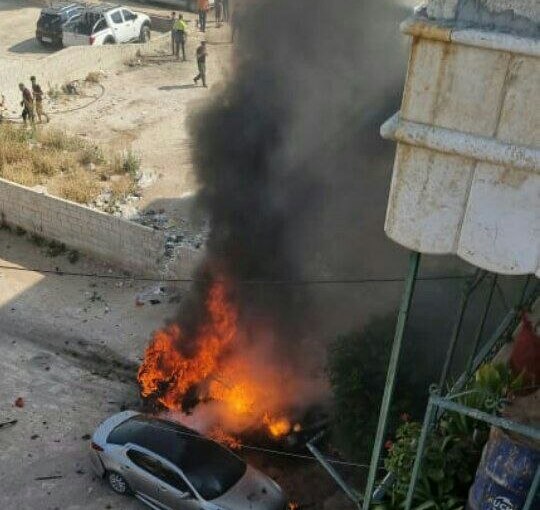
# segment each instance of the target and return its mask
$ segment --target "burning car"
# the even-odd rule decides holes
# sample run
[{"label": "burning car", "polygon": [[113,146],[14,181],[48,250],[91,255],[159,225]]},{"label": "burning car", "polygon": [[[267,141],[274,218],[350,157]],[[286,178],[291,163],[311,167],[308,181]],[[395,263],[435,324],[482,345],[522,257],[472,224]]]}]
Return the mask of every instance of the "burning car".
[{"label": "burning car", "polygon": [[175,422],[132,411],[125,411],[108,418],[96,430],[92,438],[91,449],[92,464],[98,475],[104,477],[115,492],[122,495],[132,494],[151,508],[158,510],[283,510],[288,508],[281,488],[271,479],[247,464],[230,450],[193,430]]}]

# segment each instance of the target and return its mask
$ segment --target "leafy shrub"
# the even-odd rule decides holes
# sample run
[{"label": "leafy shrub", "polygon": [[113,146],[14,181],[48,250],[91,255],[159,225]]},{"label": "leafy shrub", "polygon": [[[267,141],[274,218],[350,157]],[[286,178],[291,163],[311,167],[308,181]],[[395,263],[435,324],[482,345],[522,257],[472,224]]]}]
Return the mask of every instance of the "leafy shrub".
[{"label": "leafy shrub", "polygon": [[[333,394],[333,405],[334,441],[339,449],[354,459],[364,460],[369,457],[378,420],[378,413],[386,379],[386,369],[394,336],[395,324],[395,316],[389,316],[372,320],[362,331],[339,336],[329,347],[327,371]],[[413,393],[412,384],[405,373],[400,379],[398,391],[392,407],[392,415],[396,416],[404,410],[410,408],[410,397]],[[395,421],[390,427],[395,426]]]},{"label": "leafy shrub", "polygon": [[[427,440],[422,465],[413,500],[413,510],[456,510],[463,507],[467,497],[468,490],[474,478],[483,447],[487,439],[488,425],[455,412],[445,412]],[[485,364],[476,372],[475,377],[467,386],[462,394],[456,397],[457,401],[465,405],[487,413],[496,413],[506,398],[523,387],[523,376],[514,376],[504,364]],[[395,441],[387,443],[388,455],[385,461],[385,468],[395,476],[395,482],[384,503],[378,507],[387,510],[395,510],[403,508],[408,489],[422,425],[416,422],[405,422],[396,430]]]}]

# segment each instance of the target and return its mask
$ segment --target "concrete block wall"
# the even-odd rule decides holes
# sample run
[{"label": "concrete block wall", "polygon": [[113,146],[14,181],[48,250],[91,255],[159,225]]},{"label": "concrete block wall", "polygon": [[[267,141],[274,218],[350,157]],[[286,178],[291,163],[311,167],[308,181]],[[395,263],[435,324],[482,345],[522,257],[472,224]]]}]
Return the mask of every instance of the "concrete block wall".
[{"label": "concrete block wall", "polygon": [[69,47],[40,59],[0,59],[0,92],[6,97],[8,110],[19,110],[20,94],[18,83],[23,82],[29,84],[29,77],[34,74],[45,88],[62,85],[68,81],[78,79],[84,79],[88,73],[93,71],[114,69],[140,54],[145,54],[162,49],[168,49],[170,45],[170,36],[168,34],[160,35],[145,44],[106,45],[93,47],[89,46]]},{"label": "concrete block wall", "polygon": [[189,276],[199,260],[198,252],[186,248],[180,252],[172,264],[164,259],[165,238],[162,232],[61,199],[0,179],[0,213],[5,224],[23,228],[29,232],[64,243],[68,246],[106,261],[124,270],[151,277],[170,277]]}]

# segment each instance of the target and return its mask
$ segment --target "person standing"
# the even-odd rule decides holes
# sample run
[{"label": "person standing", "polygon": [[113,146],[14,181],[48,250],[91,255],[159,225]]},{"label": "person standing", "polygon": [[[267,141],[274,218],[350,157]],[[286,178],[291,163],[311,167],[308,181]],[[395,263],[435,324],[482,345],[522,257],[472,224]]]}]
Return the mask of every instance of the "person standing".
[{"label": "person standing", "polygon": [[42,121],[42,117],[46,117],[46,122],[48,123],[50,122],[50,118],[47,113],[44,112],[43,105],[43,98],[44,94],[42,89],[40,85],[38,84],[35,76],[31,76],[32,91],[34,100],[35,111],[37,115],[39,123],[43,122]]},{"label": "person standing", "polygon": [[214,4],[216,25],[218,28],[221,24],[223,20],[223,1],[221,0],[215,0],[215,6]]},{"label": "person standing", "polygon": [[209,0],[198,0],[198,5],[199,25],[199,29],[203,32],[207,31],[206,30],[207,15],[209,8]]},{"label": "person standing", "polygon": [[29,119],[33,127],[35,124],[34,112],[33,97],[31,92],[23,83],[19,83],[19,88],[22,93],[22,100],[20,104],[23,108],[22,113],[23,122],[26,127],[28,119]]},{"label": "person standing", "polygon": [[237,6],[233,11],[230,19],[231,33],[231,42],[235,42],[239,28],[240,19],[239,21],[240,15]]},{"label": "person standing", "polygon": [[0,94],[0,124],[3,120],[4,112],[6,105],[6,103],[4,95],[1,92]]},{"label": "person standing", "polygon": [[172,55],[174,56],[178,54],[177,47],[177,40],[175,32],[175,27],[177,19],[176,18],[176,12],[173,11],[171,14],[171,47]]},{"label": "person standing", "polygon": [[229,22],[230,11],[229,10],[229,0],[222,0],[223,10],[223,19],[225,22]]},{"label": "person standing", "polygon": [[206,42],[202,41],[200,45],[196,51],[197,64],[199,73],[194,79],[195,84],[197,84],[199,80],[202,80],[203,86],[207,88],[206,73],[206,58],[208,54],[206,47]]},{"label": "person standing", "polygon": [[183,61],[187,61],[186,60],[185,46],[187,38],[187,25],[184,19],[182,14],[179,14],[178,19],[176,20],[174,28],[177,39],[175,56],[179,59],[179,51],[181,46],[182,51],[182,55]]}]

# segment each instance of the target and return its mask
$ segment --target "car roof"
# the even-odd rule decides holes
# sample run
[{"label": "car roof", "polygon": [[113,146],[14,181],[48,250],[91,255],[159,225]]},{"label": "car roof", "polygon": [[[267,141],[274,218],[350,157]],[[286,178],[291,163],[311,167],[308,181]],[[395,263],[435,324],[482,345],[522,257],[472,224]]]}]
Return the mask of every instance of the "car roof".
[{"label": "car roof", "polygon": [[111,10],[116,9],[122,7],[120,4],[111,4],[103,3],[103,4],[88,6],[86,10],[86,11],[96,13],[105,13]]},{"label": "car roof", "polygon": [[115,427],[109,434],[107,438],[107,443],[122,445],[129,443],[135,444],[154,452],[180,467],[187,443],[202,439],[202,436],[197,432],[189,428],[175,422],[164,420],[151,416],[142,414],[138,414],[124,421]]},{"label": "car roof", "polygon": [[58,2],[48,7],[42,8],[42,13],[47,14],[61,14],[65,11],[67,11],[78,7],[83,8],[84,4],[77,2],[69,2]]}]

